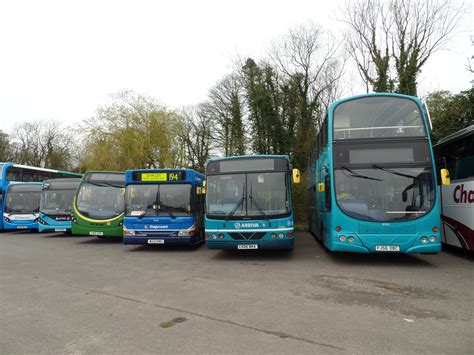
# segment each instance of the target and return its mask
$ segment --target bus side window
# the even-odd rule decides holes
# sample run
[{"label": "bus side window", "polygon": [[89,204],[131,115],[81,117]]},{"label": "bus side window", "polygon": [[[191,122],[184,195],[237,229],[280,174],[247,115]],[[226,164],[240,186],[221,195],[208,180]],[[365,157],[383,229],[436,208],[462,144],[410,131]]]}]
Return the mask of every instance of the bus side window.
[{"label": "bus side window", "polygon": [[325,206],[327,211],[331,211],[331,195],[330,182],[330,178],[329,174],[326,174],[325,179]]}]

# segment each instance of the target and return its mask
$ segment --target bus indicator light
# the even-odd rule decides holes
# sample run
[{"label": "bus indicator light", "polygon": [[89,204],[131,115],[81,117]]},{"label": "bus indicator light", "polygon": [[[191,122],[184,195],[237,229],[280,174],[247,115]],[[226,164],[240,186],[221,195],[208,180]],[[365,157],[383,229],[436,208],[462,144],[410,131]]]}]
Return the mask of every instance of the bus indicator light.
[{"label": "bus indicator light", "polygon": [[290,232],[287,234],[288,238],[293,238],[293,234],[294,233]]},{"label": "bus indicator light", "polygon": [[433,227],[432,230],[432,232],[436,233],[437,231],[438,233],[438,227]]},{"label": "bus indicator light", "polygon": [[335,230],[337,231],[335,232],[340,232],[342,228],[340,227],[342,226],[336,226]]}]

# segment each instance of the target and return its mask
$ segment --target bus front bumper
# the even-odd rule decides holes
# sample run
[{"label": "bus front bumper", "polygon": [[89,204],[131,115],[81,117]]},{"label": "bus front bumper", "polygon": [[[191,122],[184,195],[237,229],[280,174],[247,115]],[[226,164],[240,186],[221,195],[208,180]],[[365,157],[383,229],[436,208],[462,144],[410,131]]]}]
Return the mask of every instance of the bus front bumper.
[{"label": "bus front bumper", "polygon": [[123,244],[127,245],[131,244],[132,245],[195,245],[201,243],[202,239],[198,236],[195,235],[191,236],[168,236],[164,235],[162,236],[150,235],[148,236],[123,236]]},{"label": "bus front bumper", "polygon": [[409,254],[422,253],[430,254],[440,252],[441,250],[440,236],[436,234],[436,241],[432,242],[428,240],[426,243],[422,243],[421,240],[422,236],[418,235],[403,235],[397,236],[375,235],[360,235],[349,233],[354,239],[353,242],[349,242],[347,236],[343,242],[338,234],[335,239],[329,246],[329,250],[333,251],[362,253],[404,253]]},{"label": "bus front bumper", "polygon": [[21,221],[7,222],[5,219],[3,222],[3,229],[6,230],[29,230],[38,229],[38,225],[37,222],[33,221]]},{"label": "bus front bumper", "polygon": [[60,232],[64,233],[72,231],[71,230],[71,222],[67,222],[61,223],[56,222],[55,224],[47,223],[43,220],[44,224],[40,222],[38,224],[38,231],[41,232],[45,233],[54,232]]},{"label": "bus front bumper", "polygon": [[85,235],[101,237],[122,237],[122,226],[102,226],[98,227],[90,226],[83,226],[77,223],[72,223],[71,230],[72,234],[79,235]]},{"label": "bus front bumper", "polygon": [[243,241],[221,240],[213,240],[207,239],[206,244],[207,248],[212,249],[232,250],[243,249],[260,249],[289,250],[293,249],[294,245],[294,238],[289,239],[273,240],[257,240],[253,241],[251,240]]}]

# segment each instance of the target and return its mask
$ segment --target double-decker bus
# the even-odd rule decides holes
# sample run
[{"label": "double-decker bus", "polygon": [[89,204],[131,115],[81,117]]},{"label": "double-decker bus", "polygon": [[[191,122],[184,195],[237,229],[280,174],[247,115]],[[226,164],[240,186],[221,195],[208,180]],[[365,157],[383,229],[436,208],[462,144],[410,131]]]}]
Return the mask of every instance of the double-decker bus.
[{"label": "double-decker bus", "polygon": [[[310,160],[308,178],[309,223],[311,232],[316,235],[329,250],[360,253],[383,252],[416,253],[437,253],[441,249],[440,226],[440,205],[436,187],[436,178],[434,161],[429,134],[428,121],[419,98],[404,95],[379,93],[356,96],[334,102],[330,105],[320,130]],[[443,170],[441,174],[445,183],[449,183],[447,171]]]},{"label": "double-decker bus", "polygon": [[75,193],[80,182],[80,178],[71,178],[67,179],[59,179],[45,180],[42,185],[40,207],[38,221],[38,228],[39,232],[67,232],[71,230],[72,204]]},{"label": "double-decker bus", "polygon": [[[44,181],[45,179],[81,177],[81,174],[79,174],[63,171],[22,165],[9,162],[2,162],[0,165],[0,209],[2,217],[0,220],[0,230],[23,229],[36,229],[39,205],[39,194],[40,184],[30,184]],[[26,186],[20,187],[21,183],[17,187],[9,188],[11,184],[20,182],[23,183],[30,183]],[[15,194],[10,200],[8,197],[9,193]],[[7,208],[7,201],[10,205]]]},{"label": "double-decker bus", "polygon": [[206,163],[206,203],[205,238],[207,247],[213,249],[293,249],[294,243],[294,230],[291,186],[292,176],[294,183],[299,183],[299,172],[296,168],[292,171],[288,155],[255,155],[253,156],[241,156],[211,159]]},{"label": "double-decker bus", "polygon": [[446,137],[433,147],[436,156],[438,168],[447,168],[449,172],[452,184],[448,186],[439,185],[439,191],[441,200],[442,240],[446,244],[473,251],[474,249],[474,124],[466,128]]},{"label": "double-decker bus", "polygon": [[122,237],[122,230],[124,210],[125,180],[125,173],[120,172],[90,171],[85,173],[77,190],[73,202],[73,213],[71,227],[72,233],[80,235],[89,235],[99,237]]},{"label": "double-decker bus", "polygon": [[125,175],[126,193],[125,213],[123,231],[123,244],[180,244],[195,245],[204,241],[204,225],[203,221],[204,205],[204,197],[202,190],[205,176],[193,170],[187,169],[155,169],[151,170],[128,170]]}]

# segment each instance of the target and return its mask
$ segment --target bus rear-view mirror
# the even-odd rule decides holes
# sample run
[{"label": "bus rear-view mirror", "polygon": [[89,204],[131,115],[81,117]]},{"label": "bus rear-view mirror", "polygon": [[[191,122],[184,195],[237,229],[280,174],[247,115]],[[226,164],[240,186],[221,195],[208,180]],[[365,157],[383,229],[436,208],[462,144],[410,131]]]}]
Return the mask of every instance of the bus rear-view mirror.
[{"label": "bus rear-view mirror", "polygon": [[299,169],[296,169],[296,168],[292,170],[292,175],[293,183],[298,184],[300,183],[300,173]]},{"label": "bus rear-view mirror", "polygon": [[441,169],[440,173],[443,186],[444,185],[450,185],[451,183],[450,177],[448,169]]}]

